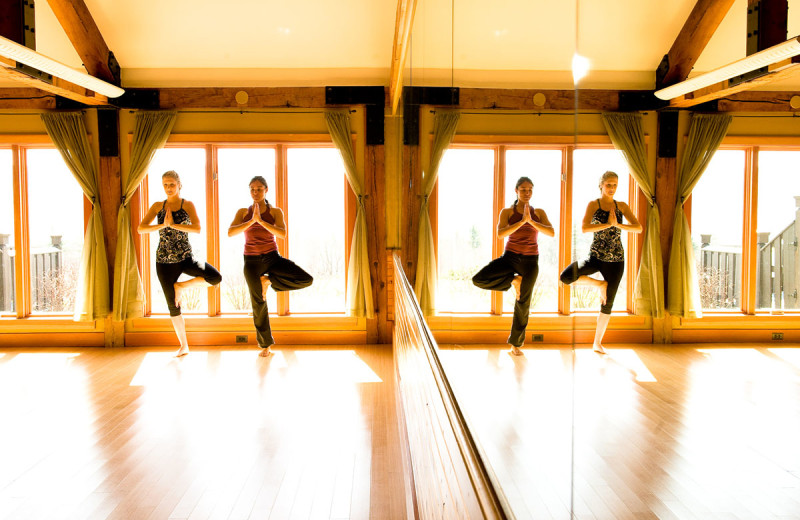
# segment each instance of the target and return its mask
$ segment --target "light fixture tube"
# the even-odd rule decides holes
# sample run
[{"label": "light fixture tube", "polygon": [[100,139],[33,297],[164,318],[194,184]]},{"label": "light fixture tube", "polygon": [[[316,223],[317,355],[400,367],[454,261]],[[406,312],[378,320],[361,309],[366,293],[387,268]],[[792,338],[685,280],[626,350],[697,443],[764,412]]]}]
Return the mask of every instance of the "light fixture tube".
[{"label": "light fixture tube", "polygon": [[31,49],[6,38],[0,36],[0,55],[15,61],[29,66],[56,77],[83,87],[110,98],[115,98],[120,96],[124,93],[123,89],[85,73],[76,70],[64,64],[43,55]]},{"label": "light fixture tube", "polygon": [[775,63],[800,54],[800,36],[798,36],[748,56],[742,59],[655,92],[655,96],[663,100],[670,100],[705,87],[709,86]]}]

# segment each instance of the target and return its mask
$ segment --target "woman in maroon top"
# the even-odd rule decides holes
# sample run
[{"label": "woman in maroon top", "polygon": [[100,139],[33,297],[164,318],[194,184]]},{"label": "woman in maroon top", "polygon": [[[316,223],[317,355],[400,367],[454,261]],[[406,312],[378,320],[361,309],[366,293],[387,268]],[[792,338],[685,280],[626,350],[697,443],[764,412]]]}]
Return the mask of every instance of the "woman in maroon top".
[{"label": "woman in maroon top", "polygon": [[522,176],[517,182],[515,188],[517,199],[511,207],[503,209],[499,215],[497,233],[499,238],[508,237],[504,254],[481,269],[473,278],[473,283],[479,288],[504,292],[513,286],[516,294],[516,300],[511,330],[508,340],[513,355],[521,355],[520,347],[524,344],[525,331],[527,326],[533,289],[538,273],[538,233],[542,233],[550,237],[554,236],[554,230],[543,209],[533,209],[530,205],[533,187],[532,179]]},{"label": "woman in maroon top", "polygon": [[314,278],[293,262],[279,255],[275,237],[284,238],[286,234],[286,227],[282,210],[269,205],[265,197],[268,189],[266,180],[261,176],[254,176],[249,185],[253,206],[239,209],[228,231],[228,237],[244,232],[245,236],[244,261],[244,276],[249,288],[258,344],[262,350],[259,356],[270,356],[270,346],[275,343],[271,333],[266,298],[267,288],[271,285],[275,291],[284,291],[300,289],[311,285]]}]

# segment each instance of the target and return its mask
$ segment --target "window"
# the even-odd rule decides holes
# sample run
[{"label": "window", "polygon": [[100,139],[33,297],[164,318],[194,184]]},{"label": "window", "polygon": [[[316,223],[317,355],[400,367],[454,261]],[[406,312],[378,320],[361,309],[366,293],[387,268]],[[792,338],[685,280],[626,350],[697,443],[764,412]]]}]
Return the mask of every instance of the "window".
[{"label": "window", "polygon": [[[250,312],[251,308],[249,291],[243,275],[243,266],[244,234],[231,237],[227,237],[227,231],[238,209],[253,205],[249,193],[249,182],[254,176],[259,175],[265,178],[268,184],[267,200],[274,204],[276,191],[275,174],[275,150],[271,148],[223,148],[218,151],[219,209],[220,264],[218,268],[223,275],[220,287],[221,296],[220,307],[222,313],[241,312]],[[268,291],[267,306],[273,311],[277,310],[277,299],[275,291]]]},{"label": "window", "polygon": [[[543,209],[555,231],[555,238],[539,235],[539,274],[535,285],[531,303],[531,311],[558,312],[558,290],[560,270],[558,263],[558,243],[557,239],[560,235],[560,221],[561,209],[560,205],[562,158],[562,150],[511,149],[506,153],[506,169],[504,206],[508,207],[516,200],[515,187],[517,180],[524,175],[528,177],[535,183],[531,205]],[[503,309],[513,313],[514,303],[514,291],[507,291],[503,296]]]},{"label": "window", "polygon": [[445,154],[440,165],[438,177],[438,265],[437,308],[453,312],[487,312],[491,305],[491,293],[477,288],[471,282],[472,276],[493,257],[493,244],[496,234],[494,226],[493,197],[495,153],[490,149],[450,149]]},{"label": "window", "polygon": [[[88,204],[78,183],[70,172],[56,149],[42,146],[15,145],[10,148],[0,149],[0,313],[8,314],[13,313],[20,317],[47,314],[52,316],[73,314],[79,268],[83,245]],[[16,248],[15,229],[21,229],[24,239],[21,249]],[[19,213],[15,208],[15,199],[20,203]],[[18,301],[28,302],[19,309]],[[18,285],[18,278],[24,282]]]},{"label": "window", "polygon": [[691,234],[698,276],[702,308],[707,310],[742,309],[742,251],[745,163],[745,150],[718,150],[691,193]]},{"label": "window", "polygon": [[14,231],[15,225],[13,196],[14,192],[13,185],[13,157],[11,149],[0,149],[0,313],[9,313],[15,311],[15,306]]},{"label": "window", "polygon": [[[582,224],[588,203],[599,198],[600,194],[599,185],[600,178],[605,171],[613,171],[618,174],[618,185],[614,200],[627,202],[634,208],[629,196],[629,177],[627,164],[618,151],[611,149],[580,149],[574,151],[574,162],[572,203],[572,261],[588,259],[593,233],[582,233]],[[598,291],[590,287],[577,285],[570,287],[572,310],[588,310],[595,311],[601,306]],[[612,310],[624,311],[627,307],[627,297],[628,291],[625,275],[617,291]],[[628,244],[629,233],[623,232],[621,237],[626,260],[626,269],[629,264]],[[602,278],[598,272],[594,277]]]},{"label": "window", "polygon": [[[206,183],[205,150],[201,148],[167,148],[158,151],[148,169],[147,181],[149,198],[148,208],[153,202],[164,201],[166,197],[162,185],[162,173],[173,169],[179,174],[181,183],[181,197],[192,202],[201,221],[201,232],[188,234],[194,257],[201,262],[207,259],[206,235],[207,229],[206,214]],[[181,308],[182,313],[208,313],[207,289],[194,288],[186,291]],[[153,264],[150,272],[151,313],[168,313],[166,301]],[[154,259],[159,240],[159,232],[149,233],[149,250]],[[185,274],[179,280],[187,279]]]},{"label": "window", "polygon": [[758,155],[758,195],[756,263],[756,297],[755,308],[761,310],[776,309],[799,310],[800,306],[798,299],[799,269],[797,257],[800,220],[800,170],[800,151],[782,150],[762,151]]},{"label": "window", "polygon": [[[179,173],[182,185],[181,196],[195,204],[202,228],[200,234],[189,234],[195,259],[207,261],[219,269],[223,278],[222,283],[210,291],[202,288],[189,298],[183,312],[211,315],[249,313],[251,309],[249,294],[242,272],[243,262],[244,234],[228,238],[227,230],[238,209],[252,206],[248,185],[253,176],[262,175],[268,182],[268,203],[283,209],[288,231],[286,240],[278,240],[279,252],[302,267],[314,277],[314,290],[278,294],[268,290],[268,307],[272,313],[345,313],[347,228],[354,224],[347,221],[345,209],[346,181],[340,153],[330,145],[233,145],[200,144],[196,145],[169,146],[157,152],[148,172],[142,207],[164,199],[161,174],[172,169]],[[159,233],[151,233],[144,252],[143,263],[148,273],[150,314],[165,314],[168,310],[153,266]]]},{"label": "window", "polygon": [[[441,163],[437,183],[435,210],[438,271],[437,308],[440,312],[510,314],[515,306],[513,290],[496,296],[472,286],[471,278],[480,268],[503,253],[506,244],[496,238],[497,220],[500,210],[514,203],[516,181],[523,176],[530,177],[534,184],[532,206],[544,210],[555,230],[555,238],[539,235],[539,272],[531,304],[531,312],[564,313],[585,310],[595,311],[600,307],[597,292],[585,287],[563,288],[558,280],[561,269],[573,260],[582,260],[588,256],[592,233],[581,233],[581,225],[587,202],[598,197],[598,180],[606,170],[618,172],[619,182],[616,199],[628,202],[635,211],[638,204],[630,198],[639,192],[629,180],[627,165],[622,156],[612,148],[574,148],[565,146],[526,146],[462,145],[450,146]],[[617,295],[613,310],[626,311],[632,277],[625,277]],[[572,227],[565,232],[561,229],[565,201],[572,205]],[[559,308],[561,290],[569,290],[572,296],[571,309]],[[565,242],[571,244],[572,257],[567,260],[558,258]],[[564,196],[566,174],[572,176],[572,192]],[[633,242],[623,233],[623,245],[627,252]],[[572,171],[567,171],[569,153],[574,161]],[[626,253],[627,266],[635,264]]]}]

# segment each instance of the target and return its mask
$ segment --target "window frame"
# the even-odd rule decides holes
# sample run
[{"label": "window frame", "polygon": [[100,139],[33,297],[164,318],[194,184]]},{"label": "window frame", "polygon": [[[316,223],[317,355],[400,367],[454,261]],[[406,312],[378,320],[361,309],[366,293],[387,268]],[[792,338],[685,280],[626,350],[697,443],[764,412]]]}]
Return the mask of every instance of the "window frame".
[{"label": "window frame", "polygon": [[[577,141],[571,136],[494,136],[456,135],[448,149],[470,149],[493,150],[495,156],[492,230],[496,230],[500,211],[505,205],[506,152],[510,150],[560,150],[562,155],[561,210],[559,225],[561,232],[558,238],[558,267],[560,271],[572,262],[572,209],[573,155],[576,150],[597,149],[615,149],[608,136],[578,136]],[[616,314],[633,315],[634,286],[640,263],[643,233],[627,233],[627,249],[630,253],[626,259],[626,310],[612,311]],[[499,316],[510,316],[513,311],[503,309],[503,294],[492,290],[491,307],[488,311],[465,312],[437,311],[440,315]],[[646,203],[644,195],[631,176],[627,202],[642,225],[646,226]],[[562,316],[595,314],[594,310],[571,310],[570,287],[559,283],[556,314]],[[429,202],[429,213],[432,225],[435,252],[438,263],[438,177]],[[492,248],[493,258],[497,258],[504,249],[504,239],[498,238],[495,232]],[[554,311],[534,311],[530,314],[543,316],[554,315]]]},{"label": "window frame", "polygon": [[[744,150],[744,172],[743,195],[742,258],[741,282],[742,291],[740,309],[703,309],[703,316],[722,318],[740,316],[770,316],[775,315],[771,309],[757,309],[757,259],[758,255],[757,230],[758,195],[758,163],[760,151],[800,151],[800,137],[738,136],[727,136],[723,140],[718,150]],[[692,224],[691,209],[693,199],[691,194],[684,207],[691,233]],[[800,309],[782,309],[778,315],[800,316]],[[693,320],[681,319],[688,322]]]},{"label": "window frame", "polygon": [[[218,266],[220,261],[219,238],[223,230],[218,227],[219,215],[218,150],[223,149],[236,149],[271,148],[275,150],[275,188],[270,192],[274,195],[275,205],[283,209],[288,218],[291,211],[288,204],[288,150],[295,148],[335,148],[329,134],[304,134],[300,135],[258,134],[239,135],[233,134],[173,134],[168,138],[165,148],[179,148],[204,149],[206,158],[206,212],[204,224],[207,250],[204,255],[212,265]],[[131,223],[137,258],[141,270],[145,294],[144,317],[157,319],[167,316],[161,313],[152,313],[152,290],[150,282],[154,264],[148,240],[142,240],[136,229],[151,201],[145,176],[133,196]],[[347,266],[356,217],[357,201],[344,174],[345,198],[344,205],[344,261]],[[208,311],[204,313],[192,313],[192,316],[214,318],[241,318],[249,316],[247,312],[222,312],[220,286],[208,287]],[[275,315],[283,317],[287,316],[304,317],[314,316],[347,317],[346,305],[342,312],[291,312],[288,293],[280,291],[277,295],[277,307]],[[289,236],[285,238],[276,238],[279,253],[285,257],[289,247]],[[345,270],[345,287],[347,282],[347,274]],[[354,146],[357,139],[353,136]]]},{"label": "window frame", "polygon": [[[12,159],[12,194],[14,209],[14,246],[15,250],[14,265],[15,273],[14,280],[15,286],[14,295],[15,299],[14,312],[0,312],[0,318],[31,319],[42,321],[55,320],[56,322],[71,321],[73,317],[73,312],[36,312],[32,310],[30,227],[29,229],[28,173],[27,157],[30,150],[56,150],[56,146],[47,134],[20,134],[0,136],[0,149],[10,150]],[[92,204],[83,193],[83,228],[84,234],[92,211]],[[85,325],[77,328],[86,329]]]}]

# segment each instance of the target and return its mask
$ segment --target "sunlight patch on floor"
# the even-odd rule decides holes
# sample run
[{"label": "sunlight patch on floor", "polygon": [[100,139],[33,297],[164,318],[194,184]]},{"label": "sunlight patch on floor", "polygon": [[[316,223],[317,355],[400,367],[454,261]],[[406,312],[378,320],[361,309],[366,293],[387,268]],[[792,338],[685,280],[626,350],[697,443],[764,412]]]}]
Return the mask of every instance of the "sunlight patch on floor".
[{"label": "sunlight patch on floor", "polygon": [[144,357],[136,373],[128,386],[144,386],[171,383],[178,383],[195,382],[206,378],[208,352],[194,352],[177,359],[172,352],[148,352]]},{"label": "sunlight patch on floor", "polygon": [[384,381],[352,350],[318,351],[303,351],[295,351],[295,355],[304,376],[329,383],[333,382],[360,383],[380,383]]},{"label": "sunlight patch on floor", "polygon": [[608,355],[611,360],[632,372],[635,376],[635,380],[639,382],[657,382],[657,380],[634,350],[630,349],[607,349]]},{"label": "sunlight patch on floor", "polygon": [[798,369],[800,369],[800,348],[768,348],[767,350],[771,353],[777,356],[786,362]]}]

